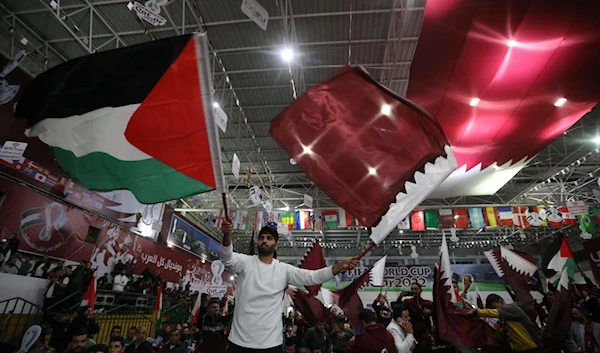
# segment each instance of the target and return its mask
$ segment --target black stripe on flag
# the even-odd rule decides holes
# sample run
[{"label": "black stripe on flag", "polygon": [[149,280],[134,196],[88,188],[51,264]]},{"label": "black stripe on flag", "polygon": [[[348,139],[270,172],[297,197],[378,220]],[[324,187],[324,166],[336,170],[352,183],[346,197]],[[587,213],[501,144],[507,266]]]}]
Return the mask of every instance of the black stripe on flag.
[{"label": "black stripe on flag", "polygon": [[542,269],[546,277],[549,278],[553,276],[558,272],[552,269],[548,269],[548,266],[553,257],[559,252],[562,245],[563,236],[562,234],[558,234],[553,241],[548,247],[546,251],[542,255]]},{"label": "black stripe on flag", "polygon": [[169,67],[178,57],[193,35],[183,35],[144,43],[128,47],[92,54],[63,63],[37,76],[24,93],[17,104],[16,117],[27,119],[29,127],[46,118],[64,118],[89,112],[101,108],[122,106],[141,103],[151,91]]}]

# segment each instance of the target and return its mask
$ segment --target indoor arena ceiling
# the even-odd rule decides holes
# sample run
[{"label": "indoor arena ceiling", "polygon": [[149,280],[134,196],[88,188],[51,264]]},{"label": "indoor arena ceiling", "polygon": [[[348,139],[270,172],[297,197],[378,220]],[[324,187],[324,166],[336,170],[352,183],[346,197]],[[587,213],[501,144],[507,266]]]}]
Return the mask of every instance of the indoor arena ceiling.
[{"label": "indoor arena ceiling", "polygon": [[[420,38],[426,4],[426,0],[278,0],[258,0],[269,14],[267,29],[263,30],[240,10],[243,0],[171,0],[159,8],[167,24],[158,27],[139,19],[128,0],[3,0],[0,4],[0,53],[8,59],[23,48],[29,53],[20,67],[32,76],[65,61],[92,53],[197,31],[207,31],[210,38],[215,99],[228,115],[227,133],[221,133],[221,149],[229,187],[230,208],[250,208],[245,170],[250,167],[252,171],[250,185],[260,185],[275,208],[298,207],[303,205],[303,194],[311,194],[314,199],[314,207],[327,208],[337,206],[313,184],[269,135],[269,122],[301,93],[324,80],[349,63],[362,65],[376,78],[400,95],[406,96],[409,90],[411,67]],[[423,207],[514,204],[536,205],[545,200],[557,204],[573,197],[593,200],[592,188],[597,185],[600,135],[600,109],[596,107],[533,157],[528,164],[494,194],[479,196],[458,196],[426,200]],[[213,193],[202,196],[202,210],[221,209],[221,196]],[[239,180],[231,174],[231,161],[235,152],[242,162]],[[294,53],[290,62],[284,61],[281,54],[287,47]],[[529,126],[525,133],[537,134],[537,128]],[[191,207],[191,199],[182,200],[183,207]],[[527,140],[522,140],[520,148],[527,148]],[[148,57],[130,60],[153,60]]]}]

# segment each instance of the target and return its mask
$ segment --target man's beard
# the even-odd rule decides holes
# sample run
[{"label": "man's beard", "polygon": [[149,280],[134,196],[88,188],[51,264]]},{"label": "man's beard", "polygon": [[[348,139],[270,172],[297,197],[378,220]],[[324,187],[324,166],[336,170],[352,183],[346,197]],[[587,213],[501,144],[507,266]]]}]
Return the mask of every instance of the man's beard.
[{"label": "man's beard", "polygon": [[266,256],[271,255],[275,252],[275,248],[274,246],[270,247],[265,247],[261,246],[258,248],[258,252],[259,256]]}]

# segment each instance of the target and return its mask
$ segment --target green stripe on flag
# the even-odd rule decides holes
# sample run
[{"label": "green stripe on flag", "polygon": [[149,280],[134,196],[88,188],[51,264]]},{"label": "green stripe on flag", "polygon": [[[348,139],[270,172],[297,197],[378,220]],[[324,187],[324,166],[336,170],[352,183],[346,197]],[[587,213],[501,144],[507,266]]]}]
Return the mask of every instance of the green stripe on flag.
[{"label": "green stripe on flag", "polygon": [[[55,147],[53,149],[56,158],[61,168],[73,178],[79,181],[86,187],[92,190],[109,191],[123,189],[129,189],[141,203],[150,204],[158,203],[214,190],[209,186],[191,178],[155,159],[150,159],[135,161],[123,161],[101,152],[94,152],[81,157],[76,157],[72,152]],[[106,172],[101,174],[97,173],[100,165]]]}]

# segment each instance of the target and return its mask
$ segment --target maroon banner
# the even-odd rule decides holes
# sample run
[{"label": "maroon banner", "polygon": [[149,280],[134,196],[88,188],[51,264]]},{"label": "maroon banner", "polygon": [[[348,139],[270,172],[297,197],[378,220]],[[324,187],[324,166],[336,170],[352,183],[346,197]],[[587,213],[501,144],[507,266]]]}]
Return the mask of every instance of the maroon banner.
[{"label": "maroon banner", "polygon": [[600,238],[596,238],[591,240],[584,242],[584,248],[586,256],[588,260],[595,279],[596,283],[600,283]]}]

